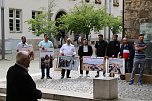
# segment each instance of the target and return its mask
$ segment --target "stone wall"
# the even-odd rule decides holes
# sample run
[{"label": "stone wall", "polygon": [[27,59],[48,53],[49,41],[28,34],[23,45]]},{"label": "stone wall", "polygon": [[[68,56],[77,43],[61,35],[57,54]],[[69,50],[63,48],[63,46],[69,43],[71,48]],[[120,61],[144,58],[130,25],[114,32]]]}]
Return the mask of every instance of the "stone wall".
[{"label": "stone wall", "polygon": [[[137,38],[137,36],[139,33],[140,23],[148,23],[152,22],[152,0],[123,0],[125,1],[124,18],[124,26],[125,34],[130,37],[129,38],[133,39]],[[146,52],[146,58],[145,73],[147,74],[151,74],[152,76],[152,62],[151,64],[152,60],[152,54],[150,54],[152,49],[152,44],[150,41],[147,49]]]},{"label": "stone wall", "polygon": [[140,23],[144,23],[148,22],[147,23],[152,21],[152,0],[124,0],[125,2],[124,18],[124,22],[125,34],[129,36],[131,38],[137,38],[137,36],[139,32]]}]

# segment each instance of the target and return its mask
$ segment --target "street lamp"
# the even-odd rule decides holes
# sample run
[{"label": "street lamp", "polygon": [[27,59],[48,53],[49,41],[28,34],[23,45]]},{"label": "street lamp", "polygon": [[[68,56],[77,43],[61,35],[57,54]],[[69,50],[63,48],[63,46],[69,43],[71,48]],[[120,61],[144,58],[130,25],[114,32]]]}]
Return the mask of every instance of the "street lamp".
[{"label": "street lamp", "polygon": [[125,11],[124,13],[125,7],[125,0],[121,0],[123,1],[123,3],[122,7],[123,5],[122,10],[122,23],[123,25],[122,26],[123,30],[122,35],[122,39],[125,35],[124,24],[124,15]]},{"label": "street lamp", "polygon": [[5,1],[4,0],[0,0],[1,14],[1,32],[2,46],[2,59],[5,59],[5,28],[4,25],[5,27],[4,22],[4,3]]},{"label": "street lamp", "polygon": [[[112,0],[109,0],[109,13],[111,16],[112,11],[111,13]],[[111,39],[110,35],[111,37],[111,31],[109,26],[108,31],[108,42],[110,42],[110,37]]]}]

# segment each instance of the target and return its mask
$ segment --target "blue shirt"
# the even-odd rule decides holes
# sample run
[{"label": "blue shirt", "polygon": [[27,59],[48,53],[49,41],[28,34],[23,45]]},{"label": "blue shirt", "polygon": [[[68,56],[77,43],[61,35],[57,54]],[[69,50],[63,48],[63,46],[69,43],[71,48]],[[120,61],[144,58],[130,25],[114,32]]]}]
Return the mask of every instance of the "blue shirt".
[{"label": "blue shirt", "polygon": [[40,41],[38,45],[40,47],[49,48],[53,48],[53,43],[52,42],[48,40],[47,43],[44,39],[43,41]]}]

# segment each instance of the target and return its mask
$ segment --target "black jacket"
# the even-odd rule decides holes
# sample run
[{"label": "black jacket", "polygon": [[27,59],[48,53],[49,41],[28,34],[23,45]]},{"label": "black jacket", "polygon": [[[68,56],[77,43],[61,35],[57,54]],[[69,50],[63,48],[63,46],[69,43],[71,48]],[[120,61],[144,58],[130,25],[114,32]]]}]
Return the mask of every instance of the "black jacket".
[{"label": "black jacket", "polygon": [[98,57],[104,57],[106,55],[107,45],[108,45],[106,41],[102,40],[104,41],[97,41],[95,45],[96,51],[97,58]]},{"label": "black jacket", "polygon": [[6,101],[37,101],[38,98],[39,100],[42,96],[42,95],[41,91],[36,89],[36,85],[32,78],[24,68],[17,64],[13,65],[15,66],[10,67],[7,73],[7,94]]},{"label": "black jacket", "polygon": [[83,52],[83,46],[84,45],[80,46],[78,50],[78,54],[80,57],[81,59],[82,57],[83,56],[92,56],[93,52],[92,46],[88,45],[88,52]]},{"label": "black jacket", "polygon": [[115,58],[116,56],[117,58],[117,56],[120,50],[120,42],[118,41],[110,41],[107,48],[107,55],[108,57],[112,57],[113,54]]}]

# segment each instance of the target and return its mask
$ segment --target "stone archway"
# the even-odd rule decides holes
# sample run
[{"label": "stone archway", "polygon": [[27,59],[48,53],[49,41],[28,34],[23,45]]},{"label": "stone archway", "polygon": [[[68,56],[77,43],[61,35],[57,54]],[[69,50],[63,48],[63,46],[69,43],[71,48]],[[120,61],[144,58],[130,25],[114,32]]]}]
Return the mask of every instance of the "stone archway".
[{"label": "stone archway", "polygon": [[[58,31],[59,33],[57,37],[57,40],[61,42],[60,43],[58,47],[62,47],[61,46],[65,41],[65,30],[60,30]],[[62,17],[62,16],[67,14],[64,10],[60,10],[59,13],[58,11],[55,17],[55,20],[57,20],[57,19]],[[60,24],[61,23],[56,22],[56,23],[57,28]]]},{"label": "stone archway", "polygon": [[55,21],[56,20],[64,15],[68,14],[65,12],[67,11],[61,10],[58,12],[57,13],[55,17]]}]

